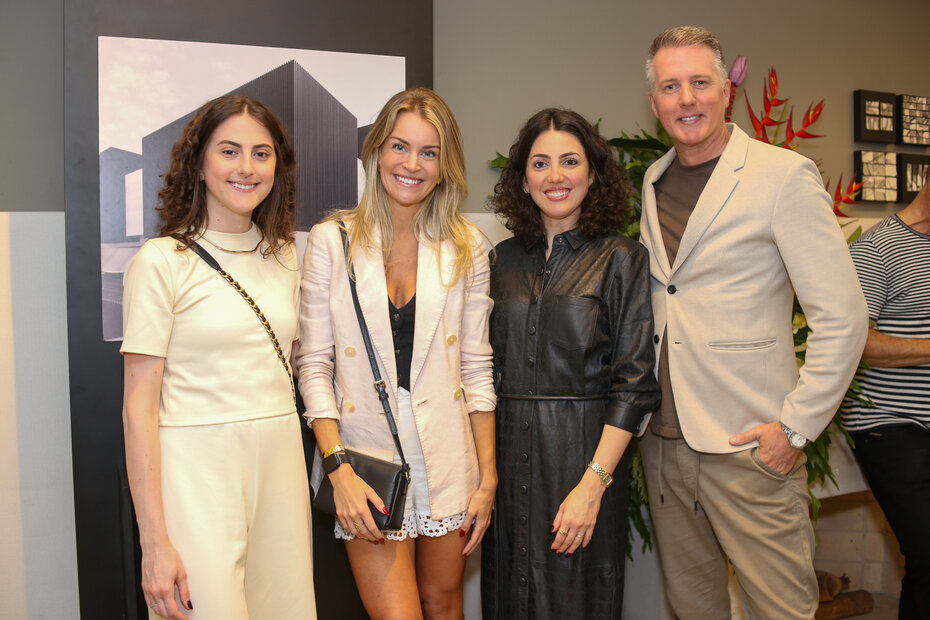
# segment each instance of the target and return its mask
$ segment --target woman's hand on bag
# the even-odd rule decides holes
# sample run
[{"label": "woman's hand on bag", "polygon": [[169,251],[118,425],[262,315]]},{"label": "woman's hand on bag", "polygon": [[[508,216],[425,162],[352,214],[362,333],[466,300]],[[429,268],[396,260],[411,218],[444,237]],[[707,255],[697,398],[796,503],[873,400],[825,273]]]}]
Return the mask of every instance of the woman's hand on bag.
[{"label": "woman's hand on bag", "polygon": [[383,501],[367,483],[355,473],[350,464],[343,464],[329,475],[333,484],[334,492],[334,502],[339,521],[345,532],[364,539],[377,543],[386,541],[384,537],[372,518],[368,503],[372,504],[383,513],[388,514]]},{"label": "woman's hand on bag", "polygon": [[464,537],[471,533],[462,552],[463,556],[470,556],[481,542],[490,522],[497,486],[497,479],[492,480],[483,480],[480,486],[472,495],[469,501],[464,523],[460,531],[460,536]]},{"label": "woman's hand on bag", "polygon": [[573,554],[579,546],[586,547],[589,543],[592,537],[603,494],[604,488],[597,477],[591,470],[587,470],[579,483],[572,490],[561,504],[554,520],[552,532],[556,535],[550,548],[558,553]]},{"label": "woman's hand on bag", "polygon": [[187,576],[180,556],[168,540],[149,546],[143,551],[142,570],[142,586],[146,603],[157,615],[173,620],[188,620],[186,616],[179,610],[175,596],[175,587],[177,587],[179,597],[186,609],[192,610],[191,598],[187,582]]}]

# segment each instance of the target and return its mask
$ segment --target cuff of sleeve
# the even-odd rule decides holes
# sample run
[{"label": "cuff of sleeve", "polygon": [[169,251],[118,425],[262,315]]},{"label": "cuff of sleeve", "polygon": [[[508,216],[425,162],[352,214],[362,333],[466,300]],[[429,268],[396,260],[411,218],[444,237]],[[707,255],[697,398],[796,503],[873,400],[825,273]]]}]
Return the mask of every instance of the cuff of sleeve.
[{"label": "cuff of sleeve", "polygon": [[621,429],[633,433],[637,432],[643,419],[648,412],[641,407],[621,401],[610,401],[604,416],[604,423]]},{"label": "cuff of sleeve", "polygon": [[483,397],[481,398],[476,398],[468,401],[467,410],[469,415],[474,413],[483,412],[493,412],[496,408],[496,401]]},{"label": "cuff of sleeve", "polygon": [[337,410],[327,410],[325,411],[306,411],[302,416],[307,420],[308,426],[312,427],[313,421],[317,419],[333,419],[338,421],[342,419]]}]

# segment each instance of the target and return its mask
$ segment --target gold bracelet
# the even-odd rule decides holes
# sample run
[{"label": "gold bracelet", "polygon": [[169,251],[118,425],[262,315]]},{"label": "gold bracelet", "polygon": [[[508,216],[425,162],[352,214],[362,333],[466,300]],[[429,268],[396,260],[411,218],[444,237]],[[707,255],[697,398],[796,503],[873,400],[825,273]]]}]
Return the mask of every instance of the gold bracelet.
[{"label": "gold bracelet", "polygon": [[345,450],[341,444],[337,443],[324,452],[322,456],[326,458],[330,456],[336,452],[344,452]]}]

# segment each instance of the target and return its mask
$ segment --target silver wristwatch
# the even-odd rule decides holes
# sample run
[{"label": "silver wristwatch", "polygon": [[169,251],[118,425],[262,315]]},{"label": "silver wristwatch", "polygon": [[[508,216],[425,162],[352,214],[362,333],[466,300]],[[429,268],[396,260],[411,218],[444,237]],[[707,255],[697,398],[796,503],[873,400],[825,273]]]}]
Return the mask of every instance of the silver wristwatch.
[{"label": "silver wristwatch", "polygon": [[808,441],[805,437],[795,431],[784,424],[780,422],[781,429],[785,434],[788,439],[789,443],[793,448],[802,449],[807,445]]}]

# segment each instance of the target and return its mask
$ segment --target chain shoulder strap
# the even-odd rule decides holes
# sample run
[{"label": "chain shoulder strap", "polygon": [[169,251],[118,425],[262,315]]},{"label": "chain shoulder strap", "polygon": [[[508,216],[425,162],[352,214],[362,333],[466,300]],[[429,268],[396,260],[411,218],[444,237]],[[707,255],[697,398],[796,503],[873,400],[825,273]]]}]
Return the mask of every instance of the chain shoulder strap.
[{"label": "chain shoulder strap", "polygon": [[256,315],[269,337],[277,355],[288,376],[292,394],[296,401],[296,395],[293,383],[293,376],[290,365],[285,356],[273,328],[257,304],[242,286],[227,272],[223,269],[211,254],[196,242],[192,242],[190,248],[212,268],[217,271],[220,276],[230,284],[235,291],[239,293]]}]

